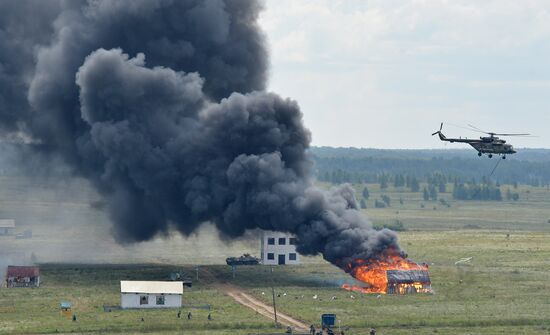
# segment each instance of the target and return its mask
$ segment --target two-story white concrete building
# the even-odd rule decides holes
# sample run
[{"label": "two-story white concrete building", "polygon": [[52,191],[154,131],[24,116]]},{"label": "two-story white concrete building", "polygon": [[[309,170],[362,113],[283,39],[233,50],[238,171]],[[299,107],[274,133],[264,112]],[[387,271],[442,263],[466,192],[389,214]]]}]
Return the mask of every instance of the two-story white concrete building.
[{"label": "two-story white concrete building", "polygon": [[134,308],[180,308],[182,305],[183,283],[180,281],[121,281],[121,306],[123,309]]},{"label": "two-story white concrete building", "polygon": [[296,238],[292,235],[279,232],[266,231],[262,234],[261,247],[261,252],[262,264],[267,265],[299,264],[299,255],[296,251]]}]

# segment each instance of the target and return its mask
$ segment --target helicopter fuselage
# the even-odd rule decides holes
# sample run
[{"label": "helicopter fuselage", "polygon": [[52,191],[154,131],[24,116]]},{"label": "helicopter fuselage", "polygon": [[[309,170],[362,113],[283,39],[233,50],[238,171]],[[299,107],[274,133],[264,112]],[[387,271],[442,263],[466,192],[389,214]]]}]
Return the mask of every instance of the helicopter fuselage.
[{"label": "helicopter fuselage", "polygon": [[479,154],[497,154],[501,155],[512,154],[516,153],[512,145],[506,143],[506,141],[493,136],[487,137],[480,137],[480,139],[456,138],[448,138],[444,136],[440,131],[438,134],[441,140],[453,143],[455,142],[460,143],[466,143],[470,145],[477,150]]}]

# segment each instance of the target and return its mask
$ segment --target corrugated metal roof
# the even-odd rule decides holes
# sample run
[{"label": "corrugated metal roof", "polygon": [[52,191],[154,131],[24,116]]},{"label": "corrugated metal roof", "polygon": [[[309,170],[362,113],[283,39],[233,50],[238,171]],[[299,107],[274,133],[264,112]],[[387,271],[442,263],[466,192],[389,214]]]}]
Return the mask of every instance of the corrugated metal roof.
[{"label": "corrugated metal roof", "polygon": [[417,282],[426,283],[430,283],[430,279],[428,271],[424,270],[389,270],[385,273],[387,273],[387,277],[388,283],[412,283]]},{"label": "corrugated metal roof", "polygon": [[39,268],[35,266],[8,266],[7,271],[7,277],[35,277],[39,276]]},{"label": "corrugated metal roof", "polygon": [[180,281],[120,281],[121,289],[121,293],[139,293],[162,294],[183,294],[183,283]]},{"label": "corrugated metal roof", "polygon": [[0,219],[0,228],[15,228],[15,220],[13,219]]}]

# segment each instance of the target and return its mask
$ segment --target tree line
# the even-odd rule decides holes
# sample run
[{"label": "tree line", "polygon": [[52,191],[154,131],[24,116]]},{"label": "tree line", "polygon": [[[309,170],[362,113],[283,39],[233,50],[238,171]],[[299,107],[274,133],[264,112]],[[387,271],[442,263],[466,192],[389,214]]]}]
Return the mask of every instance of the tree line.
[{"label": "tree line", "polygon": [[[460,184],[470,184],[483,183],[485,179],[490,179],[500,184],[524,184],[539,187],[550,187],[550,150],[537,150],[536,160],[528,160],[508,159],[500,163],[491,178],[488,177],[496,164],[496,157],[492,159],[466,156],[450,154],[446,156],[439,152],[439,156],[429,157],[430,150],[416,150],[411,152],[399,150],[385,150],[383,155],[372,149],[328,148],[311,148],[310,152],[314,160],[316,173],[318,180],[336,184],[345,183],[381,183],[381,187],[387,186],[416,188],[417,183],[429,183],[438,188],[448,183],[452,183],[456,180]],[[375,153],[371,156],[362,152]],[[430,178],[438,178],[435,182]]]}]

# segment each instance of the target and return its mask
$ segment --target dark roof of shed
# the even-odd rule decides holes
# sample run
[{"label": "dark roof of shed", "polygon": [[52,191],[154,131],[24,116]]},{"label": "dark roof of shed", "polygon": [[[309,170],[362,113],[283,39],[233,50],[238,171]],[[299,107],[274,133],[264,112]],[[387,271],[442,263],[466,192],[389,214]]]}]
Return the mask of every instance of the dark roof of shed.
[{"label": "dark roof of shed", "polygon": [[428,271],[424,270],[388,270],[387,275],[388,283],[411,283],[416,282],[429,283],[430,279]]},{"label": "dark roof of shed", "polygon": [[40,275],[39,267],[35,266],[8,266],[7,273],[7,277],[36,277]]}]

